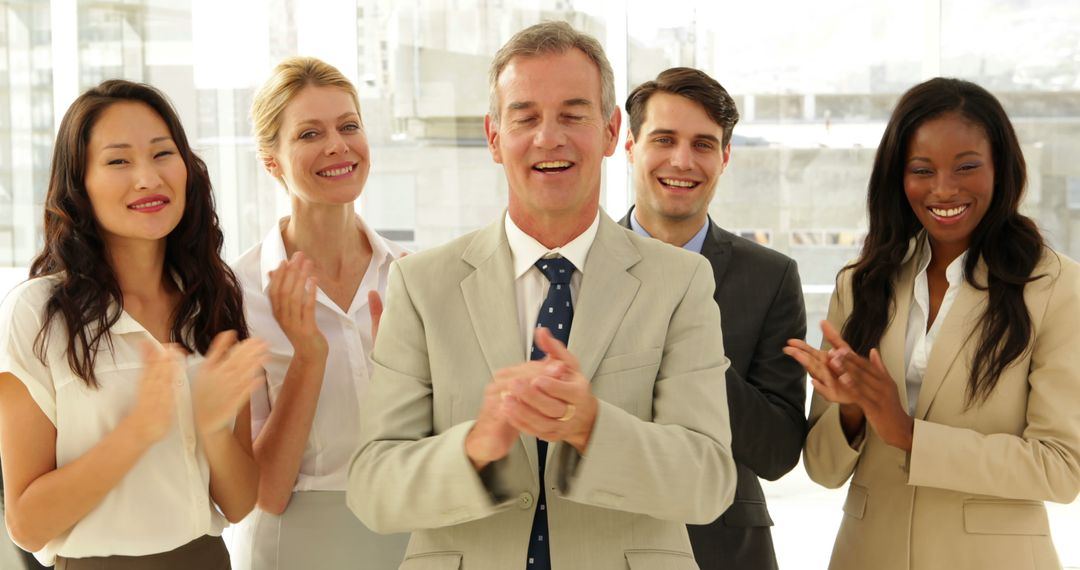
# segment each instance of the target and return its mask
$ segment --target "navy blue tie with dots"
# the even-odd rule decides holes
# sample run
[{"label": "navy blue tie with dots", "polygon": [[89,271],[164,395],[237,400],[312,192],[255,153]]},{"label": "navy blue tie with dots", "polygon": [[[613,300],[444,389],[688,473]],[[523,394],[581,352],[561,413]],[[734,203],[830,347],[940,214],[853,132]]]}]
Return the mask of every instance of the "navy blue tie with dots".
[{"label": "navy blue tie with dots", "polygon": [[[575,269],[574,265],[567,259],[559,257],[547,259],[542,258],[534,265],[550,280],[550,286],[537,320],[536,327],[546,327],[555,338],[564,344],[568,344],[573,311],[570,287],[570,281]],[[540,489],[529,544],[526,570],[550,570],[551,566],[549,544],[549,537],[544,474],[546,462],[547,442],[537,437],[537,446]],[[545,355],[536,345],[534,340],[530,360],[544,359]]]}]

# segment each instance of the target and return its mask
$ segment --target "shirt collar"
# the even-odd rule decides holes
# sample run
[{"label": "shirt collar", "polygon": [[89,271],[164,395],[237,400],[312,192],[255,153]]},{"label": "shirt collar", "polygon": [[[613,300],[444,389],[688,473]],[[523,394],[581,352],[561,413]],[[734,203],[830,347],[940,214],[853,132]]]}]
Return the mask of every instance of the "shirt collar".
[{"label": "shirt collar", "polygon": [[125,334],[145,331],[145,328],[126,312],[122,310],[118,319],[109,329],[110,334]]},{"label": "shirt collar", "polygon": [[[119,318],[109,329],[109,334],[125,334],[137,332],[145,332],[149,334],[145,327],[136,320],[128,313],[122,309]],[[183,291],[183,285],[178,275],[174,272],[170,271],[170,275],[179,290]]]},{"label": "shirt collar", "polygon": [[[956,286],[963,280],[965,260],[970,250],[966,250],[950,263],[946,269],[946,277],[950,287]],[[918,261],[917,270],[917,275],[924,275],[928,267],[932,257],[932,251],[928,239],[928,235],[924,233],[921,238],[923,242],[921,249],[921,255]]]},{"label": "shirt collar", "polygon": [[[287,257],[282,235],[282,231],[289,217],[284,217],[271,227],[262,242],[260,257],[260,273],[262,289],[265,293],[269,287],[269,272],[277,268]],[[367,238],[372,250],[371,265],[380,266],[390,263],[407,250],[387,240],[373,230],[361,218],[357,218],[361,228]]]},{"label": "shirt collar", "polygon": [[597,233],[599,224],[599,210],[596,216],[588,228],[564,246],[552,249],[548,249],[518,227],[513,221],[507,212],[504,218],[504,227],[513,260],[515,279],[519,278],[532,268],[535,262],[544,257],[559,255],[569,260],[579,272],[583,272],[589,251]]},{"label": "shirt collar", "polygon": [[287,257],[282,235],[282,229],[288,218],[282,218],[271,227],[262,240],[260,255],[260,272],[262,291],[267,291],[270,285],[269,272],[277,268]]},{"label": "shirt collar", "polygon": [[[705,221],[701,228],[691,239],[681,246],[682,248],[695,253],[701,253],[708,231],[710,219],[707,216]],[[653,237],[638,221],[636,215],[636,208],[631,212],[630,219],[631,229],[636,233],[645,237]]]}]

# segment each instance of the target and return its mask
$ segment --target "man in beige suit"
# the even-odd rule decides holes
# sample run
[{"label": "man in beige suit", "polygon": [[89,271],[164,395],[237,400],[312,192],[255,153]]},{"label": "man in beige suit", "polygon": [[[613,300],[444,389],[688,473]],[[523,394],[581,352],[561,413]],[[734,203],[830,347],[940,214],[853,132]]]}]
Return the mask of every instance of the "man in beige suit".
[{"label": "man in beige suit", "polygon": [[510,195],[505,218],[441,247],[402,258],[392,276],[373,361],[375,369],[364,406],[363,444],[350,469],[348,505],[369,527],[379,532],[414,531],[402,569],[696,568],[684,524],[711,522],[731,503],[736,477],[731,451],[722,337],[711,269],[705,258],[622,229],[599,209],[601,162],[616,149],[621,116],[614,104],[613,74],[598,42],[563,23],[543,23],[518,33],[497,53],[491,69],[492,104],[485,125],[491,156],[505,169]]}]

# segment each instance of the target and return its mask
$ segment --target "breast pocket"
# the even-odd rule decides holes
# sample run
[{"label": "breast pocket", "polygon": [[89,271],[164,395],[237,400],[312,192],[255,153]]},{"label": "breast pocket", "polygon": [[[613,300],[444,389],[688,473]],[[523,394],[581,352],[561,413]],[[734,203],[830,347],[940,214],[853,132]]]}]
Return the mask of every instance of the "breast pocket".
[{"label": "breast pocket", "polygon": [[629,570],[697,570],[698,566],[692,555],[676,551],[654,550],[632,550],[624,552]]},{"label": "breast pocket", "polygon": [[652,421],[652,407],[654,387],[663,352],[662,348],[656,348],[610,356],[602,360],[593,376],[592,389],[597,398],[621,408],[647,421]]},{"label": "breast pocket", "polygon": [[141,362],[114,362],[108,354],[101,354],[95,367],[96,387],[89,386],[83,379],[78,377],[68,368],[64,368],[61,379],[57,385],[57,414],[58,422],[57,443],[57,464],[64,465],[80,456],[97,444],[101,437],[115,429],[122,419],[129,414],[136,400],[142,371]]},{"label": "breast pocket", "polygon": [[460,552],[437,552],[414,555],[407,557],[399,567],[399,570],[457,570],[461,567],[462,555]]}]

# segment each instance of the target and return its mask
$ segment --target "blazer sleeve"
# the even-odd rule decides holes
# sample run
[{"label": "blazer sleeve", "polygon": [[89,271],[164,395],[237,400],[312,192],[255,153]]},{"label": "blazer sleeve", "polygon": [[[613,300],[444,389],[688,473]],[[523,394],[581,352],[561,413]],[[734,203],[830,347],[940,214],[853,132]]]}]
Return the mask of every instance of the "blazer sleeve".
[{"label": "blazer sleeve", "polygon": [[701,256],[682,298],[670,318],[658,373],[653,388],[653,420],[648,422],[616,406],[601,401],[586,453],[582,455],[565,442],[556,443],[550,472],[556,473],[556,491],[569,500],[594,506],[648,515],[660,519],[699,524],[711,523],[732,503],[737,475],[730,448],[730,432],[724,374],[730,362],[717,347],[722,339],[718,309],[712,298],[714,283],[709,263]]},{"label": "blazer sleeve", "polygon": [[[840,406],[824,399],[815,391],[812,396],[809,423],[810,427],[804,451],[804,466],[810,478],[819,484],[828,488],[839,488],[850,478],[860,457],[865,444],[865,431],[857,437],[853,447],[844,433],[840,421]],[[837,281],[837,285],[830,300],[827,319],[836,330],[841,330],[848,315],[846,285],[849,274],[845,272]],[[831,350],[831,345],[823,339],[821,350]]]},{"label": "blazer sleeve", "polygon": [[[347,505],[374,532],[387,533],[448,526],[486,517],[512,505],[513,490],[499,488],[506,479],[501,472],[513,467],[509,459],[494,463],[481,474],[474,469],[464,450],[464,441],[475,422],[462,422],[439,434],[434,434],[432,384],[423,322],[413,302],[399,266],[395,264],[389,279],[387,302],[373,356],[374,369],[362,407],[361,445],[350,464],[347,489]],[[525,456],[511,450],[509,458]]]},{"label": "blazer sleeve", "polygon": [[1053,285],[1041,322],[1035,327],[1028,379],[1029,392],[1026,409],[1026,426],[1020,435],[1001,433],[984,434],[973,430],[916,420],[909,469],[909,484],[934,487],[1012,499],[1043,500],[1065,503],[1073,501],[1080,490],[1080,346],[1080,283],[1074,262],[1063,260],[1065,270]]},{"label": "blazer sleeve", "polygon": [[759,339],[745,379],[732,366],[727,369],[727,394],[731,418],[732,450],[735,460],[766,480],[776,480],[797,465],[807,432],[807,421],[804,415],[806,392],[806,373],[799,363],[782,352],[789,338],[804,339],[806,334],[806,317],[801,285],[795,262],[789,260],[778,288],[761,325]]}]

